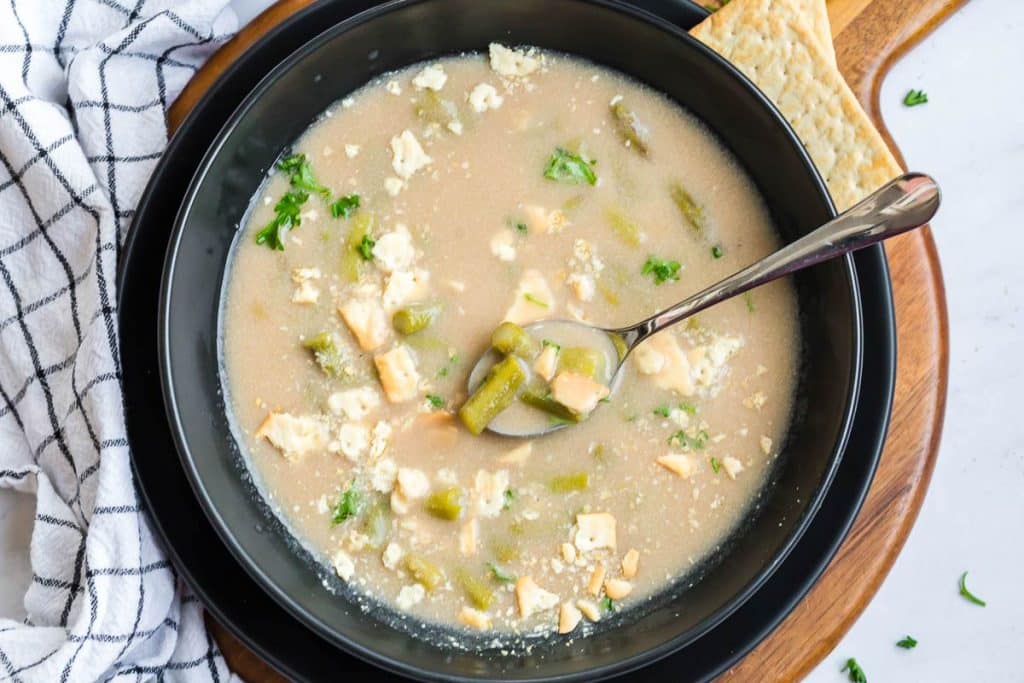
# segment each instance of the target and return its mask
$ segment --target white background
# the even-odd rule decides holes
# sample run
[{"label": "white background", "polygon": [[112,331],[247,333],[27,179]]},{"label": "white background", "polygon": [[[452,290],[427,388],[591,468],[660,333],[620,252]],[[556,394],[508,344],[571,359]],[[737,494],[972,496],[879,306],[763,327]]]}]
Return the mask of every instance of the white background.
[{"label": "white background", "polygon": [[[809,677],[812,682],[846,680],[838,672],[846,657],[856,657],[871,681],[1024,681],[1020,657],[1024,634],[1024,476],[1024,312],[1024,113],[1024,2],[973,0],[895,66],[882,89],[883,114],[911,169],[931,172],[943,187],[944,203],[933,225],[945,275],[951,326],[951,351],[949,399],[940,455],[923,509],[904,550],[875,599],[840,644]],[[27,551],[32,519],[32,498],[0,490],[0,616],[23,617],[21,600],[30,578]],[[958,596],[956,582],[961,571],[969,569],[971,590],[988,601],[987,608],[976,607]],[[271,0],[233,0],[241,21],[246,22]],[[927,90],[929,103],[905,109],[900,101],[909,88]],[[898,650],[894,642],[909,633],[921,642],[913,651]]]}]

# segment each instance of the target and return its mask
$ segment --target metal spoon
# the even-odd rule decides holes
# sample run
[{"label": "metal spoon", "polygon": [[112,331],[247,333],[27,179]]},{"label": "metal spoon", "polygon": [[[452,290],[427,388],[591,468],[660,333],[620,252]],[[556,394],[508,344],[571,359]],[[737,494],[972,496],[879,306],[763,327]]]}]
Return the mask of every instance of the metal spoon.
[{"label": "metal spoon", "polygon": [[[719,282],[636,324],[620,328],[601,328],[577,321],[553,320],[540,321],[524,328],[538,338],[558,338],[568,334],[575,338],[573,344],[603,350],[608,358],[606,380],[613,391],[629,353],[647,338],[705,309],[786,275],[865,247],[926,224],[936,214],[940,201],[940,191],[933,179],[924,174],[908,173],[891,181],[865,199],[812,232]],[[547,418],[524,419],[524,411],[540,412],[534,409],[514,404],[491,421],[487,430],[506,436],[535,437],[566,427],[565,423],[552,424]],[[470,375],[469,386],[471,394],[497,358],[494,351],[482,355]]]}]

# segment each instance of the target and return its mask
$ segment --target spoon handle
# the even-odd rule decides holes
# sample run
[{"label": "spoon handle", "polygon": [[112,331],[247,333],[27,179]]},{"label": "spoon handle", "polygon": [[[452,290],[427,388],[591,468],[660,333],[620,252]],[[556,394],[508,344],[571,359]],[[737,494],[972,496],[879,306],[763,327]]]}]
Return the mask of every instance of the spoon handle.
[{"label": "spoon handle", "polygon": [[635,325],[617,330],[630,349],[657,332],[718,303],[781,277],[924,225],[933,217],[940,203],[939,188],[932,178],[924,174],[908,173],[891,181],[860,202],[817,229],[736,273]]}]

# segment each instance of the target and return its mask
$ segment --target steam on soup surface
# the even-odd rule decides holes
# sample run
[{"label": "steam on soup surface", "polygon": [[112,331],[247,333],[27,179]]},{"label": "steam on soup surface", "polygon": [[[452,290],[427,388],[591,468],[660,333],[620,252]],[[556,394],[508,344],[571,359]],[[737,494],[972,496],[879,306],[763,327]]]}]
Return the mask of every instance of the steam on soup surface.
[{"label": "steam on soup surface", "polygon": [[[794,291],[783,281],[728,302],[650,340],[628,359],[619,388],[580,424],[532,442],[471,433],[459,419],[470,368],[503,320],[522,325],[541,319],[580,319],[610,326],[631,323],[692,293],[779,246],[766,209],[746,175],[700,124],[666,98],[618,74],[568,56],[491,46],[489,56],[469,55],[415,66],[370,84],[332,108],[303,136],[261,189],[234,255],[223,315],[223,349],[231,407],[254,472],[268,501],[296,534],[352,587],[406,614],[462,628],[509,632],[585,632],[593,623],[666,587],[718,547],[756,501],[789,421],[799,347]],[[537,338],[522,365],[543,376],[594,374],[585,349]],[[544,420],[580,417],[556,400],[573,401],[543,390]]]}]

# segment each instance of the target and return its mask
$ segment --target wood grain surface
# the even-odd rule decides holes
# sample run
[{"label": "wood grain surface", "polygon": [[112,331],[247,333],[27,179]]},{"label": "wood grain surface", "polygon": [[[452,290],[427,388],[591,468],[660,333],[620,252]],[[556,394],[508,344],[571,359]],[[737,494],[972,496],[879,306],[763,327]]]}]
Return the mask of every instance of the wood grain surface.
[{"label": "wood grain surface", "polygon": [[[940,266],[931,232],[925,228],[886,242],[894,293],[898,337],[897,382],[890,431],[873,485],[851,532],[823,577],[781,626],[722,678],[743,681],[793,681],[804,677],[834,648],[875,594],[901,550],[921,506],[937,454],[945,406],[948,370],[948,321]],[[894,62],[967,0],[827,0],[839,67],[899,159],[899,153],[881,118],[878,98],[881,80]],[[314,0],[279,0],[220,49],[194,77],[168,112],[169,127],[176,128],[214,80],[243,51],[270,28]],[[216,622],[207,620],[232,669],[249,682],[284,680]]]}]

